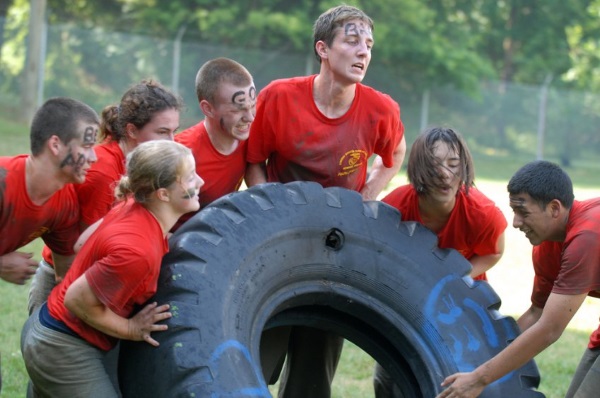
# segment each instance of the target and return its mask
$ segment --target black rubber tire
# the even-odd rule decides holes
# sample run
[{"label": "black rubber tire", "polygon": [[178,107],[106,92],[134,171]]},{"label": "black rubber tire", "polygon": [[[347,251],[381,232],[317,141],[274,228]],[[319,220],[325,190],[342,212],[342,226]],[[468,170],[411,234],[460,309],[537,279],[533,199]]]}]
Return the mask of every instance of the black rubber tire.
[{"label": "black rubber tire", "polygon": [[[363,202],[358,193],[340,188],[323,188],[316,183],[296,182],[287,184],[265,184],[221,198],[189,220],[171,239],[171,250],[164,259],[157,293],[153,300],[171,304],[173,317],[167,322],[170,330],[152,334],[161,346],[154,348],[143,342],[122,342],[120,361],[120,382],[124,397],[270,397],[260,366],[259,351],[261,333],[268,328],[284,325],[306,325],[336,332],[358,345],[389,371],[407,397],[431,398],[441,391],[440,384],[444,377],[457,371],[469,371],[499,352],[519,333],[515,320],[499,314],[500,300],[488,283],[472,281],[468,274],[471,266],[457,251],[438,249],[436,236],[416,222],[401,222],[398,211],[381,202]],[[487,387],[480,397],[544,397],[536,389],[539,383],[539,373],[534,361]]]}]

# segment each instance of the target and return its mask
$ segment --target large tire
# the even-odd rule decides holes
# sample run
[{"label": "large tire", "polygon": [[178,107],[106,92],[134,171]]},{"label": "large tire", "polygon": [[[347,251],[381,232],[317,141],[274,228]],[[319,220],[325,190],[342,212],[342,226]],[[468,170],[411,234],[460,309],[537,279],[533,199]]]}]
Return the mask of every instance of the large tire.
[{"label": "large tire", "polygon": [[[145,343],[122,342],[119,379],[124,397],[270,397],[262,374],[259,357],[260,334],[268,328],[285,325],[305,325],[333,331],[354,342],[388,370],[407,397],[431,398],[441,391],[440,384],[444,377],[458,371],[470,371],[503,349],[518,333],[517,322],[498,313],[500,299],[486,282],[474,282],[468,275],[471,266],[457,251],[438,249],[436,236],[416,222],[401,222],[398,211],[381,202],[363,202],[358,193],[340,188],[323,188],[316,183],[299,182],[286,184],[264,184],[220,199],[188,221],[171,239],[171,250],[164,259],[157,294],[153,300],[171,304],[173,317],[167,322],[170,330],[152,334],[161,346],[154,348]],[[526,366],[489,385],[481,397],[544,397],[534,389],[539,385],[539,372],[531,360]]]}]

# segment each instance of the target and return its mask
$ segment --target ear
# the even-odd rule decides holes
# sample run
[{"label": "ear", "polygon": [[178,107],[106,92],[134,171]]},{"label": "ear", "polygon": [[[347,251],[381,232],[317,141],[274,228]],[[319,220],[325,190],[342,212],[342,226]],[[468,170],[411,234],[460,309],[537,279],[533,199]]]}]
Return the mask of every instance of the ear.
[{"label": "ear", "polygon": [[169,191],[165,188],[159,188],[156,192],[156,194],[157,198],[161,201],[167,202],[171,202],[170,201]]},{"label": "ear", "polygon": [[565,209],[562,203],[557,199],[554,199],[547,205],[551,215],[554,218],[560,218],[563,211]]},{"label": "ear", "polygon": [[206,100],[202,100],[199,104],[199,106],[203,114],[208,117],[213,117],[214,115],[214,107]]},{"label": "ear", "polygon": [[60,152],[61,147],[64,146],[64,145],[60,139],[57,135],[53,135],[47,140],[46,145],[49,149],[53,155],[57,156]]},{"label": "ear", "polygon": [[327,52],[328,48],[325,42],[324,42],[320,40],[315,44],[315,48],[317,53],[321,58],[322,59],[327,59]]},{"label": "ear", "polygon": [[136,138],[137,128],[134,124],[130,123],[127,123],[125,127],[125,135],[131,139],[135,139]]}]

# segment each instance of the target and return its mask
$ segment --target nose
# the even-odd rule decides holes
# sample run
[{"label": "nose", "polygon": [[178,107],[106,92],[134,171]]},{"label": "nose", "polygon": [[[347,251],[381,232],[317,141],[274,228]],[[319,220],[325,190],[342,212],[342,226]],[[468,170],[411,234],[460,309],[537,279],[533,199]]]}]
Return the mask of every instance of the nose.
[{"label": "nose", "polygon": [[243,116],[244,121],[251,122],[254,120],[255,116],[255,110],[251,109],[251,110],[246,111]]},{"label": "nose", "polygon": [[97,160],[97,156],[94,149],[92,148],[90,148],[90,156],[88,156],[88,163],[90,163],[91,164],[96,162]]},{"label": "nose", "polygon": [[452,180],[453,176],[454,178],[454,174],[449,168],[449,167],[442,165],[441,164],[438,170],[440,175],[444,181]]},{"label": "nose", "polygon": [[173,132],[174,131],[170,132],[166,138],[166,139],[170,141],[174,141],[174,137],[175,133]]},{"label": "nose", "polygon": [[513,222],[512,224],[514,228],[518,229],[523,225],[522,218],[519,216],[515,214],[513,217]]},{"label": "nose", "polygon": [[200,189],[205,183],[205,182],[197,173],[196,175],[198,183],[198,189]]}]

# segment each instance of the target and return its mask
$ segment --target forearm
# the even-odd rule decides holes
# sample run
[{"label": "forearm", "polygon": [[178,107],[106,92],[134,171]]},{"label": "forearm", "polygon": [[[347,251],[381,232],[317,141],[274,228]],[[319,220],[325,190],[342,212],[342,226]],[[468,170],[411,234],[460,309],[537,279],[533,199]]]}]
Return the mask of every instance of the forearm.
[{"label": "forearm", "polygon": [[266,183],[267,181],[266,165],[263,163],[248,163],[246,168],[245,179],[246,186],[250,187],[259,184]]},{"label": "forearm", "polygon": [[539,320],[542,314],[542,309],[531,304],[531,307],[526,311],[518,318],[517,323],[522,333],[525,331]]},{"label": "forearm", "polygon": [[472,266],[472,270],[470,276],[473,278],[477,277],[483,274],[493,267],[501,258],[502,254],[494,254],[490,255],[478,256],[476,255],[468,259]]},{"label": "forearm", "polygon": [[57,282],[62,280],[66,274],[72,263],[74,259],[75,255],[60,255],[53,252],[52,255],[56,277]]},{"label": "forearm", "polygon": [[559,335],[548,333],[537,324],[533,326],[525,332],[519,336],[502,351],[497,355],[477,368],[474,372],[483,383],[487,385],[499,379],[505,375],[521,367],[557,340]]},{"label": "forearm", "polygon": [[378,155],[372,165],[369,175],[369,177],[360,193],[362,194],[364,200],[377,200],[378,195],[385,189],[390,181],[399,171],[401,164],[396,162],[394,164],[391,168],[385,167],[380,157]]},{"label": "forearm", "polygon": [[83,321],[94,328],[108,335],[122,339],[130,339],[129,332],[129,320],[116,314],[100,301],[92,291],[83,274],[68,288],[65,295],[64,304],[66,308]]}]

